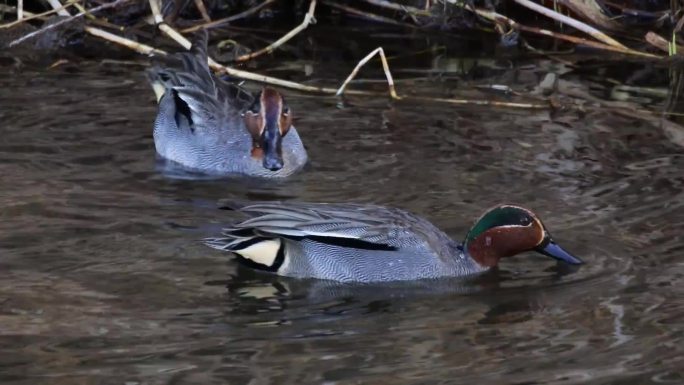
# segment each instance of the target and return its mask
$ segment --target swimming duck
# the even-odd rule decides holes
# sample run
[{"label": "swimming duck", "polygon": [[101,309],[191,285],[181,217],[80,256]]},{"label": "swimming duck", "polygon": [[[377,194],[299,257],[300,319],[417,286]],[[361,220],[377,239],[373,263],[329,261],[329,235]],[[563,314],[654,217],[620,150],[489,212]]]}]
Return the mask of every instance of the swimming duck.
[{"label": "swimming duck", "polygon": [[425,219],[400,209],[372,205],[260,202],[243,206],[238,203],[229,203],[228,207],[247,214],[250,218],[224,229],[221,237],[204,239],[208,246],[233,253],[239,261],[251,267],[272,272],[284,276],[354,282],[378,282],[464,276],[483,272],[497,265],[502,258],[532,250],[571,265],[580,265],[582,261],[564,250],[554,242],[543,224],[533,212],[522,207],[511,205],[500,205],[486,211],[469,231],[462,244],[453,240]]},{"label": "swimming duck", "polygon": [[163,157],[196,171],[211,174],[241,174],[263,177],[286,177],[301,169],[307,161],[307,153],[295,128],[292,124],[293,113],[277,90],[266,86],[255,96],[238,86],[215,77],[209,69],[207,60],[207,32],[203,31],[196,35],[190,51],[179,53],[168,59],[176,62],[163,67],[155,66],[147,70],[148,78],[158,99],[158,113],[154,125],[154,140],[157,153]]}]

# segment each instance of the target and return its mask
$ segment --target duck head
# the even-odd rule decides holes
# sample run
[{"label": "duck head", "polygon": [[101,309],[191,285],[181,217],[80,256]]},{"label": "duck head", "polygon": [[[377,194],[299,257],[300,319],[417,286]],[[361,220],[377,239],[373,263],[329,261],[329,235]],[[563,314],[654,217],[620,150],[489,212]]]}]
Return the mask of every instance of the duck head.
[{"label": "duck head", "polygon": [[284,164],[282,154],[282,140],[288,132],[292,124],[292,114],[289,108],[285,104],[283,97],[274,89],[266,86],[257,96],[254,102],[242,116],[247,129],[250,133],[252,137],[252,148],[251,153],[252,157],[262,160],[263,167],[272,171],[280,170]]},{"label": "duck head", "polygon": [[464,249],[478,264],[488,267],[496,266],[501,258],[515,255],[527,251],[534,251],[572,265],[580,265],[583,261],[567,252],[554,242],[546,228],[533,212],[522,207],[510,205],[502,205],[490,209],[481,216],[469,232],[464,243]]}]

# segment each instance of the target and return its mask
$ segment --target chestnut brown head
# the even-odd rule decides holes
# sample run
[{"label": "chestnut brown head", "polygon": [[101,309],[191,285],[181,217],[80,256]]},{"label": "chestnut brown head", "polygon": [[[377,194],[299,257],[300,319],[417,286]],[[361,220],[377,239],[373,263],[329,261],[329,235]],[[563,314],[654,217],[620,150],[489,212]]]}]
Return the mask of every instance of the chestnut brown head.
[{"label": "chestnut brown head", "polygon": [[527,251],[534,251],[569,264],[576,265],[583,263],[580,259],[565,251],[552,240],[551,236],[537,216],[529,210],[518,206],[508,205],[500,205],[489,210],[481,216],[469,232],[464,243],[464,249],[478,264],[488,267],[496,266],[501,258],[512,256]]},{"label": "chestnut brown head", "polygon": [[285,103],[283,97],[275,89],[265,86],[255,99],[254,103],[243,113],[243,117],[245,125],[252,137],[252,156],[262,160],[263,167],[272,171],[276,171],[282,168],[284,164],[282,153],[282,140],[288,132],[292,124],[292,113]]}]

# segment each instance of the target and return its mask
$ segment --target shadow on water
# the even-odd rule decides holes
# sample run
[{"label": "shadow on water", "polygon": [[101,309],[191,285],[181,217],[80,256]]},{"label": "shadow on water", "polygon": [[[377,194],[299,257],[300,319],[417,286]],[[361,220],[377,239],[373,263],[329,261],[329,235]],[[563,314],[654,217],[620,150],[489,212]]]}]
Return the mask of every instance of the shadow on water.
[{"label": "shadow on water", "polygon": [[[156,107],[139,65],[72,63],[49,70],[28,67],[0,79],[0,174],[0,380],[4,384],[82,384],[335,383],[620,384],[681,383],[684,362],[683,293],[684,160],[681,118],[645,115],[640,109],[681,111],[680,72],[638,63],[608,62],[573,65],[547,58],[455,58],[450,51],[393,61],[399,90],[424,95],[515,100],[516,96],[494,93],[488,85],[501,83],[526,94],[550,95],[573,108],[552,110],[510,110],[350,97],[343,106],[333,99],[286,93],[311,160],[306,171],[284,181],[269,182],[240,178],[207,178],[167,168],[155,160],[151,129]],[[505,260],[498,270],[470,280],[441,280],[370,286],[284,279],[243,270],[227,257],[196,242],[237,217],[216,207],[224,198],[376,203],[401,207],[424,216],[460,240],[480,213],[499,201],[518,203],[535,209],[560,244],[589,263],[577,271],[532,254]],[[299,80],[336,84],[366,51],[356,46],[334,67],[322,51],[300,60],[261,64],[263,72]],[[417,36],[411,48],[432,44]],[[379,78],[378,69],[368,69],[365,76]]]}]

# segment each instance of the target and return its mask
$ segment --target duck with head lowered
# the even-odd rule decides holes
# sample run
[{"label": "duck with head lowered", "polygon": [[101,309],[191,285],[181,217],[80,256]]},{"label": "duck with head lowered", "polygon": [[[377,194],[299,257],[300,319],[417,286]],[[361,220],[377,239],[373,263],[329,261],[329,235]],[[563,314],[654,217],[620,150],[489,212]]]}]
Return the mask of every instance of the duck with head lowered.
[{"label": "duck with head lowered", "polygon": [[470,230],[463,243],[456,242],[425,219],[400,209],[372,205],[262,202],[244,205],[232,203],[228,206],[252,217],[224,229],[221,237],[204,239],[205,244],[217,249],[231,252],[241,262],[251,267],[290,277],[323,279],[347,282],[381,282],[464,276],[481,273],[497,265],[501,259],[527,251],[534,251],[571,265],[578,265],[584,262],[563,249],[554,242],[546,228],[534,213],[522,207],[511,205],[499,205],[485,212]]},{"label": "duck with head lowered", "polygon": [[158,98],[158,113],[154,125],[154,140],[157,153],[167,159],[193,170],[209,174],[239,174],[262,177],[286,177],[301,169],[307,161],[307,154],[296,129],[292,126],[293,114],[278,91],[266,86],[255,97],[236,84],[226,82],[214,76],[208,67],[207,44],[208,39],[206,31],[202,30],[195,38],[190,51],[179,53],[166,60],[170,64],[163,66],[154,66],[147,71],[148,78]]}]

